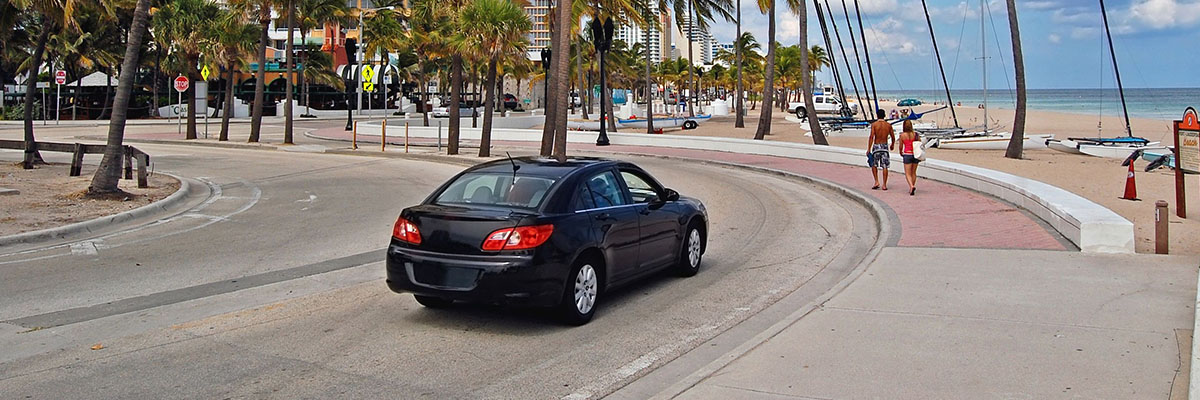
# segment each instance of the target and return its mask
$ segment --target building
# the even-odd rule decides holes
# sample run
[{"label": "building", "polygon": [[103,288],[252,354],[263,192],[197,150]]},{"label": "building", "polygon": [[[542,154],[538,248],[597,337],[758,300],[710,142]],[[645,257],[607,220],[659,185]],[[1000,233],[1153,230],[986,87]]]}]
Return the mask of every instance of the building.
[{"label": "building", "polygon": [[525,7],[526,14],[530,19],[532,25],[528,38],[530,43],[528,55],[530,53],[532,59],[540,59],[539,52],[544,49],[551,48],[550,19],[553,16],[549,15],[551,4],[551,0],[530,0],[529,5]]},{"label": "building", "polygon": [[[693,26],[688,16],[678,16],[679,23],[675,28],[679,34],[680,41],[676,43],[682,56],[690,59],[694,65],[707,65],[713,63],[712,38],[708,31],[702,27],[698,25]],[[692,57],[688,57],[689,41],[693,53]]]},{"label": "building", "polygon": [[718,60],[718,57],[722,50],[727,51],[731,53],[734,52],[734,45],[731,43],[718,43],[714,38],[711,44],[712,49],[711,56],[714,63],[719,63],[726,64]]}]

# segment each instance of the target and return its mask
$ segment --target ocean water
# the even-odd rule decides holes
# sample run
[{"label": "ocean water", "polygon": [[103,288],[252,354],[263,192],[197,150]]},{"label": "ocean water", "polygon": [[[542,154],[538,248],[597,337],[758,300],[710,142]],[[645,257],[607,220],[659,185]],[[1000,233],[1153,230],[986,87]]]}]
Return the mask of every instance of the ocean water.
[{"label": "ocean water", "polygon": [[[1122,116],[1119,90],[1113,89],[1028,89],[1027,94],[1027,109],[1062,112],[1086,115]],[[1166,120],[1175,120],[1181,118],[1186,107],[1195,107],[1200,110],[1200,88],[1129,88],[1124,91],[1130,117]],[[946,101],[944,90],[906,90],[896,91],[878,91],[879,98],[890,99],[915,98],[927,103]],[[1015,92],[1006,88],[997,90],[989,90],[987,96],[989,107],[1010,109],[1015,108]],[[983,90],[953,90],[951,94],[955,103],[961,102],[963,106],[974,106],[983,103]]]}]

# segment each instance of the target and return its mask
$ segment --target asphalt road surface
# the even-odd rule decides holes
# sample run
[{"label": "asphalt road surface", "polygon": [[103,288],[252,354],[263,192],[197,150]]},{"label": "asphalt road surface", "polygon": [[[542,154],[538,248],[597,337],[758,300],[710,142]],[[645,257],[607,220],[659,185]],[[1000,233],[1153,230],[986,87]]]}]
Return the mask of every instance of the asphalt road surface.
[{"label": "asphalt road surface", "polygon": [[[199,197],[170,216],[84,240],[0,251],[0,398],[362,398],[582,398],[603,396],[739,323],[797,289],[822,291],[806,283],[840,254],[875,240],[874,222],[864,207],[830,190],[792,178],[690,161],[628,156],[668,186],[704,201],[711,215],[709,245],[700,274],[689,279],[662,274],[642,284],[608,294],[591,324],[576,328],[561,325],[541,310],[464,305],[437,311],[420,307],[411,296],[391,293],[383,282],[383,257],[393,221],[403,207],[414,204],[465,165],[407,159],[143,144],[138,147],[155,155],[156,169],[190,179]],[[0,161],[17,161],[19,152],[0,152]]]}]

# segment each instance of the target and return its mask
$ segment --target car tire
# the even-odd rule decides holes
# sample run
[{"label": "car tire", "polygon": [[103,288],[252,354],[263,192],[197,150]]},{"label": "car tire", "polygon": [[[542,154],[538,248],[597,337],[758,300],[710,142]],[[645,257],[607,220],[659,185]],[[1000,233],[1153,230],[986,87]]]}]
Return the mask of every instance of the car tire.
[{"label": "car tire", "polygon": [[694,121],[688,120],[689,121],[685,121],[683,125],[683,129],[688,130],[696,129],[698,127],[698,123]]},{"label": "car tire", "polygon": [[434,297],[419,295],[414,295],[415,300],[420,304],[425,307],[433,309],[439,309],[448,307],[453,304],[452,300]]},{"label": "car tire", "polygon": [[600,276],[592,261],[584,259],[576,262],[572,267],[566,283],[562,301],[559,306],[560,316],[564,323],[574,326],[580,326],[588,323],[594,316],[600,293]]},{"label": "car tire", "polygon": [[689,277],[696,275],[698,272],[701,264],[704,247],[704,240],[705,236],[699,223],[697,222],[692,222],[687,229],[682,243],[678,260],[676,264],[676,271],[680,276]]},{"label": "car tire", "polygon": [[797,117],[802,119],[807,117],[807,115],[806,108],[802,107],[797,107],[794,111],[794,112]]}]

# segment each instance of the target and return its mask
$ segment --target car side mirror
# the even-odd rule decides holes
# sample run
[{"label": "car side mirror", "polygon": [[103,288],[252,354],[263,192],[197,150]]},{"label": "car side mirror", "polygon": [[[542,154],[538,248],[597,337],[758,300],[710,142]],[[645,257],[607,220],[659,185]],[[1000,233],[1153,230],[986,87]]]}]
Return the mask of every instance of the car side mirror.
[{"label": "car side mirror", "polygon": [[680,196],[678,192],[672,189],[666,188],[668,189],[664,189],[664,193],[662,197],[662,201],[675,201],[679,200]]}]

